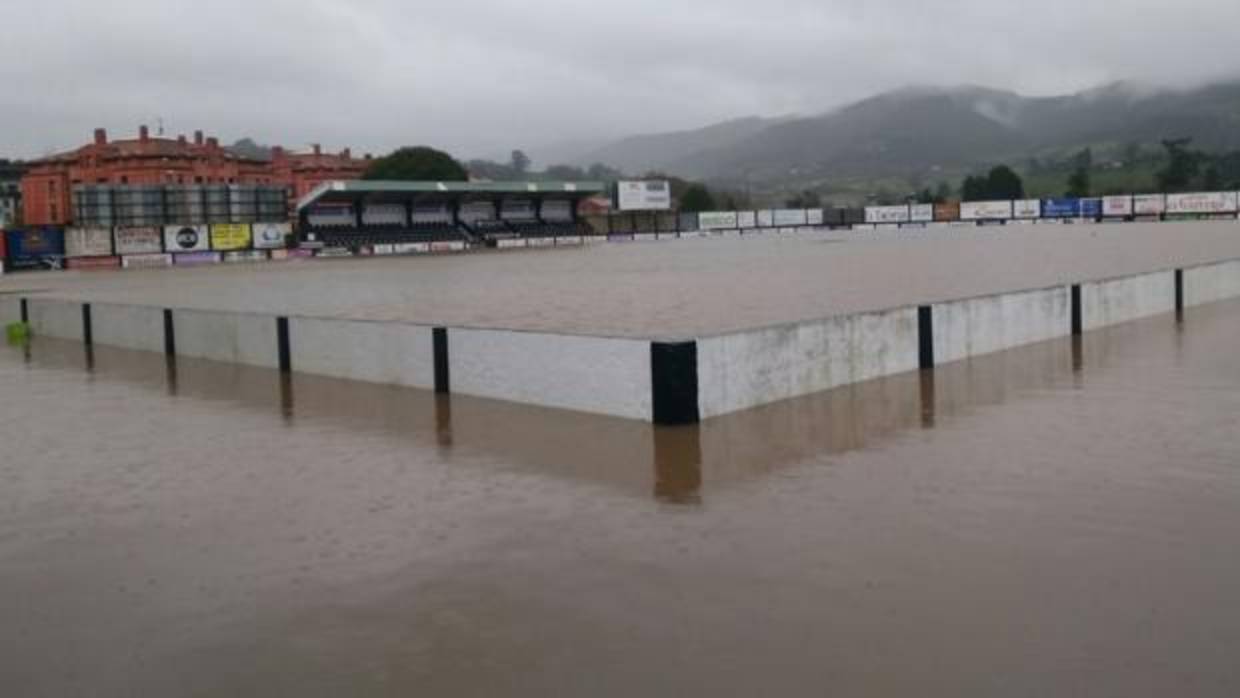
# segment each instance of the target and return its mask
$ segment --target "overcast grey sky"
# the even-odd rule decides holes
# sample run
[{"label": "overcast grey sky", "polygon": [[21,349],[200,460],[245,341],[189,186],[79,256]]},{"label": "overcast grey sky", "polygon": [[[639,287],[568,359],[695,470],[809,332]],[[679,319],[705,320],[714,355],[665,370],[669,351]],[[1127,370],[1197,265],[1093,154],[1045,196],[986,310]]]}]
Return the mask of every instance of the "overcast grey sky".
[{"label": "overcast grey sky", "polygon": [[243,136],[299,148],[316,141],[328,148],[380,152],[402,144],[433,144],[465,157],[554,142],[697,126],[737,116],[817,112],[879,91],[909,85],[974,83],[1039,95],[1073,91],[1120,78],[1165,85],[1240,76],[1240,3],[1235,0],[986,1],[852,0],[440,0],[436,2],[388,0],[45,0],[8,9],[0,62],[0,155],[33,156],[82,144],[97,125],[123,137],[161,116],[170,135],[203,129],[228,143]]}]

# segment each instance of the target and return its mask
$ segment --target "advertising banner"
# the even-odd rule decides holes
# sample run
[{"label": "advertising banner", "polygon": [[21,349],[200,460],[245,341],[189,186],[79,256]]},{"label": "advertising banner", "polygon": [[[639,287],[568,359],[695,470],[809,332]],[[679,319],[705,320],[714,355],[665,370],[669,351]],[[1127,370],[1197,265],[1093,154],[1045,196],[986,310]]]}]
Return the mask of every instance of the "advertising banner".
[{"label": "advertising banner", "polygon": [[738,214],[735,212],[700,212],[698,215],[698,228],[702,230],[717,230],[734,229],[738,227]]},{"label": "advertising banner", "polygon": [[70,258],[66,260],[66,268],[72,270],[100,270],[119,269],[121,265],[121,258],[116,256],[96,256],[94,257],[82,257]]},{"label": "advertising banner", "polygon": [[430,250],[430,243],[398,243],[393,246],[397,254],[415,254],[428,253]]},{"label": "advertising banner", "polygon": [[257,249],[278,249],[286,246],[286,241],[292,233],[292,226],[289,222],[272,223],[255,223],[251,225],[252,230],[253,246]]},{"label": "advertising banner", "polygon": [[115,250],[118,255],[134,255],[157,254],[163,252],[162,239],[162,231],[159,227],[144,226],[140,227],[119,227],[115,229]]},{"label": "advertising banner", "polygon": [[170,252],[201,252],[210,250],[209,228],[205,225],[171,225],[164,228],[164,248]]},{"label": "advertising banner", "polygon": [[564,236],[555,239],[555,244],[558,246],[579,246],[584,244],[584,240],[582,236]]},{"label": "advertising banner", "polygon": [[266,250],[238,250],[225,252],[223,256],[224,263],[241,263],[264,262],[268,259]]},{"label": "advertising banner", "polygon": [[212,265],[220,263],[221,259],[220,253],[208,251],[204,252],[193,252],[177,253],[173,255],[173,262],[174,266],[199,266]]},{"label": "advertising banner", "polygon": [[[528,238],[526,241],[528,247],[550,247],[555,245],[555,239],[551,237],[536,237],[534,238]],[[440,251],[433,248],[431,249],[434,251]],[[627,239],[632,240],[631,236]]]},{"label": "advertising banner", "polygon": [[1133,210],[1135,215],[1144,216],[1156,216],[1165,213],[1167,209],[1167,197],[1163,194],[1148,194],[1146,195],[1138,195],[1133,197]]},{"label": "advertising banner", "polygon": [[1103,200],[1100,198],[1085,198],[1080,200],[1080,213],[1081,217],[1089,219],[1096,219],[1102,217],[1103,213]]},{"label": "advertising banner", "polygon": [[774,211],[770,210],[762,210],[757,212],[757,225],[760,227],[774,227]]},{"label": "advertising banner", "polygon": [[210,229],[210,242],[212,250],[221,250],[225,251],[244,250],[251,246],[251,229],[249,224],[211,224]]},{"label": "advertising banner", "polygon": [[619,211],[638,211],[669,210],[671,206],[671,195],[669,182],[664,180],[654,180],[650,181],[621,181],[617,183],[617,199]]},{"label": "advertising banner", "polygon": [[737,219],[737,226],[741,228],[752,228],[756,226],[757,214],[753,211],[745,211],[736,213]]},{"label": "advertising banner", "polygon": [[1013,201],[1013,217],[1017,219],[1038,219],[1041,215],[1041,209],[1040,200],[1036,199],[1026,199]]},{"label": "advertising banner", "polygon": [[70,228],[65,231],[65,249],[67,257],[99,257],[112,255],[112,233],[110,228]]},{"label": "advertising banner", "polygon": [[894,206],[878,206],[866,207],[865,211],[866,219],[866,223],[874,224],[897,223],[909,222],[910,218],[910,211],[908,205],[898,205]]},{"label": "advertising banner", "polygon": [[1080,199],[1072,198],[1054,198],[1042,200],[1042,214],[1044,218],[1075,218],[1081,216],[1081,203]]},{"label": "advertising banner", "polygon": [[1106,217],[1125,217],[1134,215],[1133,197],[1129,196],[1108,196],[1103,198],[1102,203],[1102,215]]},{"label": "advertising banner", "polygon": [[[464,241],[439,241],[430,243],[430,252],[452,252],[463,251],[465,247]],[[554,239],[549,239],[553,241]]]},{"label": "advertising banner", "polygon": [[961,204],[958,202],[948,202],[940,204],[934,204],[934,221],[947,222],[960,220],[961,214]]},{"label": "advertising banner", "polygon": [[910,221],[921,223],[930,222],[934,220],[934,204],[915,204],[910,206]]},{"label": "advertising banner", "polygon": [[780,209],[773,212],[774,225],[779,226],[800,226],[805,225],[807,220],[806,211],[802,209]]},{"label": "advertising banner", "polygon": [[122,266],[126,269],[142,269],[168,267],[172,265],[172,254],[152,253],[148,254],[129,255],[122,258]]},{"label": "advertising banner", "polygon": [[1204,192],[1200,193],[1168,194],[1166,198],[1166,213],[1171,214],[1205,214],[1234,213],[1237,209],[1237,192]]},{"label": "advertising banner", "polygon": [[522,238],[514,238],[512,239],[500,239],[496,241],[497,247],[501,249],[522,248],[526,247],[526,239]]},{"label": "advertising banner", "polygon": [[989,220],[1005,220],[1013,217],[1013,206],[1011,201],[983,201],[979,202],[961,202],[960,207],[960,219],[968,221]]},{"label": "advertising banner", "polygon": [[813,226],[820,226],[824,225],[825,219],[823,209],[809,209],[807,212],[807,224]]}]

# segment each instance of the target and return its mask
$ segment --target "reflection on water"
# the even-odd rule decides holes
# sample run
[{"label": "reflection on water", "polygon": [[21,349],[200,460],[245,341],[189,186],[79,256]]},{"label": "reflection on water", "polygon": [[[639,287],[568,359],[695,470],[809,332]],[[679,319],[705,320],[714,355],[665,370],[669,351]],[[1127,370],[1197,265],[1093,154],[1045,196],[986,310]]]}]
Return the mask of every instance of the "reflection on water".
[{"label": "reflection on water", "polygon": [[987,357],[860,384],[679,429],[491,401],[38,339],[0,355],[0,681],[7,695],[788,695],[831,691],[849,695],[1236,695],[1240,616],[1231,602],[1240,574],[1233,552],[1239,510],[1240,304],[1226,304]]}]

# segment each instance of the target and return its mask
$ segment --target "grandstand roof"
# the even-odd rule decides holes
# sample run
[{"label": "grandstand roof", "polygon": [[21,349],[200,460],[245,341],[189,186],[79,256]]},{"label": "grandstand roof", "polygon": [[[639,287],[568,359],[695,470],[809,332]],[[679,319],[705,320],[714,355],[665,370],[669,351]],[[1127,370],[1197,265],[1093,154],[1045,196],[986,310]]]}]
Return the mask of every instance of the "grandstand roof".
[{"label": "grandstand roof", "polygon": [[476,197],[521,195],[526,197],[541,198],[556,196],[578,199],[599,195],[607,189],[603,182],[565,182],[561,181],[517,182],[427,182],[358,180],[326,182],[313,190],[298,203],[298,209],[320,204],[351,203],[362,201],[403,201],[413,199],[422,201],[455,200]]}]

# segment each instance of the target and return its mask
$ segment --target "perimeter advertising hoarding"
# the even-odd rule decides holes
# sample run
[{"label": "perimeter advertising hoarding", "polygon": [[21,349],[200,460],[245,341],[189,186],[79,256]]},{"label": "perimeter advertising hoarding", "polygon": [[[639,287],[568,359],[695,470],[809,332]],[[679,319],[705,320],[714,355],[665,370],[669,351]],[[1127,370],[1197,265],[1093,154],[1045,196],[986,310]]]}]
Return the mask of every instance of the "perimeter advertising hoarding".
[{"label": "perimeter advertising hoarding", "polygon": [[774,225],[779,226],[798,226],[805,225],[807,220],[806,211],[802,209],[780,209],[773,212]]},{"label": "perimeter advertising hoarding", "polygon": [[757,219],[756,212],[752,211],[743,211],[737,213],[737,226],[741,228],[751,228],[756,227],[757,223],[756,222]]},{"label": "perimeter advertising hoarding", "polygon": [[415,254],[428,253],[430,250],[430,243],[398,243],[394,245],[395,254]]},{"label": "perimeter advertising hoarding", "polygon": [[1081,217],[1091,219],[1101,218],[1103,214],[1103,200],[1100,198],[1084,198],[1080,200],[1080,213]]},{"label": "perimeter advertising hoarding", "polygon": [[262,262],[267,261],[268,258],[266,250],[234,250],[225,252],[222,260],[226,263],[239,263]]},{"label": "perimeter advertising hoarding", "polygon": [[130,255],[122,257],[122,266],[127,269],[139,269],[167,267],[172,265],[172,254],[151,253],[147,254]]},{"label": "perimeter advertising hoarding", "polygon": [[212,265],[220,263],[221,259],[220,253],[208,251],[196,251],[192,252],[178,253],[173,255],[173,260],[174,266],[197,266]]},{"label": "perimeter advertising hoarding", "polygon": [[288,236],[292,233],[291,224],[287,222],[273,223],[252,223],[252,230],[253,246],[257,249],[277,249],[285,247]]},{"label": "perimeter advertising hoarding", "polygon": [[526,238],[514,238],[512,239],[500,239],[496,241],[497,247],[501,249],[520,248],[526,247]]},{"label": "perimeter advertising hoarding", "polygon": [[1138,195],[1133,197],[1133,210],[1135,215],[1152,216],[1156,216],[1165,213],[1167,208],[1167,197],[1163,194],[1148,194],[1146,195]]},{"label": "perimeter advertising hoarding", "polygon": [[1042,200],[1042,213],[1044,218],[1075,218],[1081,216],[1081,200],[1076,198],[1054,198]]},{"label": "perimeter advertising hoarding", "polygon": [[738,226],[738,216],[737,212],[725,212],[717,211],[715,212],[702,212],[698,214],[698,228],[701,230],[725,230],[736,229]]},{"label": "perimeter advertising hoarding", "polygon": [[251,227],[247,224],[212,224],[210,228],[210,241],[211,249],[219,251],[228,251],[245,250],[251,246]]},{"label": "perimeter advertising hoarding", "polygon": [[464,241],[440,241],[430,243],[430,252],[452,252],[463,251],[465,247]]},{"label": "perimeter advertising hoarding", "polygon": [[159,227],[144,226],[140,227],[119,227],[115,229],[115,250],[118,255],[136,255],[157,254],[163,252],[162,239],[162,231]]},{"label": "perimeter advertising hoarding", "polygon": [[960,202],[945,202],[947,203],[934,204],[934,221],[948,222],[960,220],[961,206]]},{"label": "perimeter advertising hoarding", "polygon": [[1233,213],[1237,211],[1237,192],[1199,192],[1197,193],[1170,194],[1166,195],[1166,214],[1206,214]]},{"label": "perimeter advertising hoarding", "polygon": [[66,256],[71,258],[80,257],[103,257],[112,255],[113,250],[112,239],[112,232],[110,228],[70,228],[65,231],[65,244]]},{"label": "perimeter advertising hoarding", "polygon": [[116,256],[97,256],[93,257],[78,257],[66,259],[66,268],[72,270],[96,270],[119,269],[121,265],[121,258]]},{"label": "perimeter advertising hoarding", "polygon": [[1126,217],[1134,214],[1133,196],[1108,196],[1103,198],[1102,203],[1102,213],[1104,217]]},{"label": "perimeter advertising hoarding", "polygon": [[910,211],[908,205],[898,205],[896,206],[878,206],[866,207],[865,211],[866,223],[874,224],[895,223],[902,223],[910,221]]},{"label": "perimeter advertising hoarding", "polygon": [[813,226],[821,226],[825,224],[825,217],[823,209],[809,209],[807,212],[807,224]]},{"label": "perimeter advertising hoarding", "polygon": [[757,225],[760,227],[774,227],[774,211],[770,210],[761,210],[757,212]]},{"label": "perimeter advertising hoarding", "polygon": [[204,252],[210,250],[210,242],[208,225],[170,225],[164,227],[164,249],[174,253],[193,252]]},{"label": "perimeter advertising hoarding", "polygon": [[653,180],[649,181],[621,181],[617,183],[617,199],[619,211],[646,211],[669,210],[671,206],[671,195],[669,182],[664,180]]},{"label": "perimeter advertising hoarding", "polygon": [[1040,199],[1026,199],[1013,201],[1013,218],[1018,219],[1036,219],[1040,217],[1041,213]]},{"label": "perimeter advertising hoarding", "polygon": [[1013,206],[1011,201],[981,201],[979,202],[963,202],[960,206],[960,219],[973,221],[982,220],[1005,220],[1013,217]]},{"label": "perimeter advertising hoarding", "polygon": [[910,221],[919,223],[932,222],[934,219],[934,204],[915,204],[910,206]]}]

